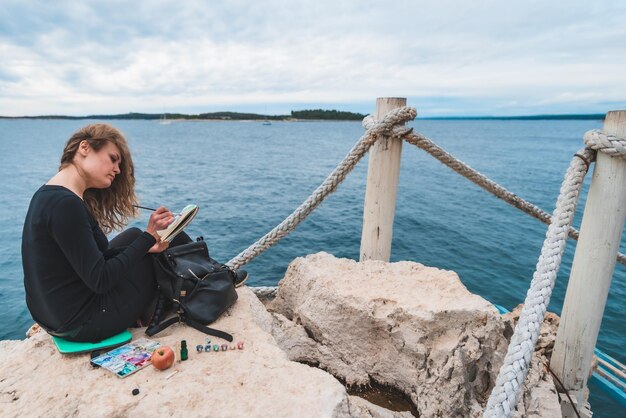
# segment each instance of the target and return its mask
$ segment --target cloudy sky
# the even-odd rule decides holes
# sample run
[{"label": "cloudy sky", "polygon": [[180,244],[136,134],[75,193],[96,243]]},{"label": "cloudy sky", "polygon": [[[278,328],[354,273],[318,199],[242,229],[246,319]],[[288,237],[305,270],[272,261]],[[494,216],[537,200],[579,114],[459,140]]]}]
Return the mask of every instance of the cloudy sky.
[{"label": "cloudy sky", "polygon": [[563,1],[383,1],[315,0],[213,1],[191,0],[167,1],[102,1],[0,0],[0,116],[56,114],[76,115],[137,112],[174,112],[195,113],[224,110],[277,114],[316,107],[370,113],[378,96],[405,96],[421,116],[476,115],[521,115],[555,113],[597,113],[626,108],[626,1],[579,0]]}]

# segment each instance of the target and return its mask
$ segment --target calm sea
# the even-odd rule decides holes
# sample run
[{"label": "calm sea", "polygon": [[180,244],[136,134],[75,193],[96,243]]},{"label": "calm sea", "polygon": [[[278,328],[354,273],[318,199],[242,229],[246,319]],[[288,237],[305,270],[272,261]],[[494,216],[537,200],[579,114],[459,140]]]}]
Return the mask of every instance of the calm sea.
[{"label": "calm sea", "polygon": [[[364,131],[358,122],[275,122],[267,127],[258,122],[181,122],[163,125],[153,121],[113,121],[128,137],[136,166],[137,188],[141,203],[147,206],[165,205],[174,210],[194,202],[201,207],[199,215],[187,229],[192,236],[204,235],[213,257],[226,262],[283,220],[312,192],[339,163]],[[392,249],[392,261],[409,260],[456,271],[469,290],[510,309],[524,300],[546,232],[546,226],[491,196],[413,146],[404,144]],[[463,161],[515,193],[551,213],[566,169],[574,153],[583,146],[582,135],[587,130],[601,127],[600,121],[447,121],[417,120],[411,125]],[[55,173],[63,145],[68,137],[87,121],[0,120],[0,142],[5,153],[0,169],[0,234],[4,237],[0,246],[0,295],[4,307],[0,316],[0,339],[21,339],[32,321],[25,306],[20,255],[20,240],[23,221],[32,193]],[[293,233],[247,265],[251,285],[274,285],[282,278],[291,259],[320,251],[358,260],[367,162],[365,158],[334,193]],[[617,264],[597,347],[625,363],[626,336],[623,315],[626,296],[626,267]],[[575,244],[570,239],[549,309],[560,314]],[[592,385],[594,416],[614,416],[621,408],[604,397]],[[587,178],[576,221],[578,228],[589,182]],[[147,213],[131,225],[145,227]],[[620,251],[626,252],[624,233]]]}]

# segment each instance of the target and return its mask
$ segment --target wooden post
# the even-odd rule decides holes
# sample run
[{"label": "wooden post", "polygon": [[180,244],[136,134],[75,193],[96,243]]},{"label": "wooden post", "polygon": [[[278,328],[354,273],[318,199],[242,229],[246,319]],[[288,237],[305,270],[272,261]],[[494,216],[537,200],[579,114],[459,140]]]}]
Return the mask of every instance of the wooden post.
[{"label": "wooden post", "polygon": [[[626,160],[610,156],[602,152],[598,152],[596,162],[580,229],[580,236],[577,244],[556,340],[551,362],[552,369],[562,382],[567,390],[575,393],[577,405],[583,405],[583,393],[586,386],[594,351],[613,274],[626,214]],[[608,133],[621,137],[626,137],[626,111],[612,111],[607,114],[603,129]]]},{"label": "wooden post", "polygon": [[[364,208],[362,236],[360,252],[360,261],[371,259],[389,261],[390,257],[393,224],[394,218],[402,148],[402,139],[384,137],[376,142],[370,150]],[[396,108],[406,106],[406,98],[378,98],[376,104],[376,119],[380,120],[390,111]]]}]

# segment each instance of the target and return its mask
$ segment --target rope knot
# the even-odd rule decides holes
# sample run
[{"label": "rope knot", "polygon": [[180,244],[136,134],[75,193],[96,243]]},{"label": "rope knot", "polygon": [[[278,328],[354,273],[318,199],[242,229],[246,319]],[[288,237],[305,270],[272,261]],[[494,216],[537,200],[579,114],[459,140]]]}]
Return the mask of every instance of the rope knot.
[{"label": "rope knot", "polygon": [[584,143],[590,148],[594,150],[603,152],[613,157],[617,157],[626,160],[626,139],[617,137],[614,135],[609,134],[602,130],[589,130],[584,135]]},{"label": "rope knot", "polygon": [[369,115],[364,118],[361,125],[366,129],[366,133],[374,142],[379,135],[395,137],[401,138],[411,132],[413,128],[407,128],[402,125],[408,121],[414,120],[417,115],[416,109],[411,107],[406,106],[400,108],[394,109],[386,114],[381,121],[375,120],[373,116]]}]

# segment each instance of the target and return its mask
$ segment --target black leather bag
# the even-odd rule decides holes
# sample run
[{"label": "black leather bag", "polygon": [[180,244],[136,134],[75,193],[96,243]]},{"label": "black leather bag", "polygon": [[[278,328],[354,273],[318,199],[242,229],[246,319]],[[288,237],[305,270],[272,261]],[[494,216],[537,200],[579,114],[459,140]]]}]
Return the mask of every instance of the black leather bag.
[{"label": "black leather bag", "polygon": [[159,317],[163,310],[163,301],[159,301],[153,320],[146,332],[149,336],[156,334],[170,325],[177,322],[183,322],[205,333],[232,341],[233,337],[229,334],[206,326],[216,320],[231,306],[236,302],[238,296],[234,286],[235,273],[231,268],[210,258],[207,246],[203,239],[196,241],[170,248],[154,258],[156,275],[161,294],[165,303],[171,302],[176,312],[176,316],[161,323]]}]

